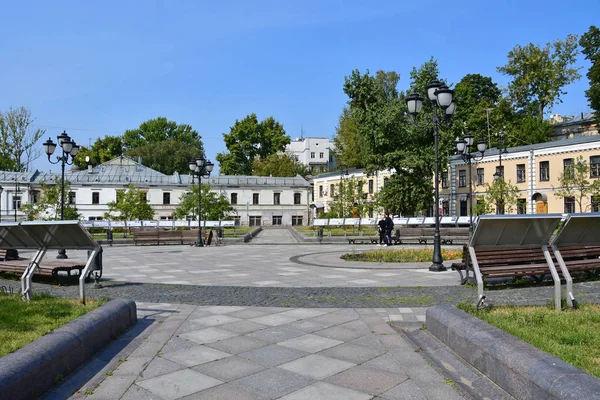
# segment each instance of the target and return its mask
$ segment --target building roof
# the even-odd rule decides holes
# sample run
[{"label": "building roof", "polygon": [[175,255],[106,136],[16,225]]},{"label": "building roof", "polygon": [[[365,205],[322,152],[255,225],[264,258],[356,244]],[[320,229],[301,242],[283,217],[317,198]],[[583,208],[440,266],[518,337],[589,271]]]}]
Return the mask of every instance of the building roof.
[{"label": "building roof", "polygon": [[586,123],[593,122],[593,115],[592,111],[587,113],[581,113],[580,115],[573,117],[573,118],[566,121],[554,124],[551,126],[554,128],[562,127],[572,125],[576,125]]}]

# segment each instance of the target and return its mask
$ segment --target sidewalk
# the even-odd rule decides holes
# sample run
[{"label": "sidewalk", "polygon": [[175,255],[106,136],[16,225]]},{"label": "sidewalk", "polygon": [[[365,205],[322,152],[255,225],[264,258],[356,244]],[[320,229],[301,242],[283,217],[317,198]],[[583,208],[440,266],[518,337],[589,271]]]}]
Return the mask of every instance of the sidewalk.
[{"label": "sidewalk", "polygon": [[82,388],[71,398],[108,399],[237,399],[346,399],[458,399],[462,398],[422,357],[405,339],[388,325],[388,321],[423,322],[425,317],[425,308],[377,309],[319,309],[176,305],[172,304],[138,303],[139,326],[145,327],[133,341],[117,353],[111,347],[95,357],[43,399],[48,400],[68,397],[78,386]]}]

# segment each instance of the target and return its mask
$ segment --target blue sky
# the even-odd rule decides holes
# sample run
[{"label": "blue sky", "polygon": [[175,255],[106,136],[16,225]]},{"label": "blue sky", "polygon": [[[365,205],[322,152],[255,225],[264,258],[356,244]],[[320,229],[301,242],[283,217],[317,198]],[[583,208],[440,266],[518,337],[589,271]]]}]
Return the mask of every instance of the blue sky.
[{"label": "blue sky", "polygon": [[[254,111],[261,119],[271,115],[282,123],[291,138],[299,137],[302,128],[305,136],[332,137],[341,111],[347,100],[342,90],[344,78],[357,68],[362,71],[395,70],[401,75],[399,89],[408,88],[410,70],[433,56],[439,61],[441,76],[456,84],[467,72],[490,76],[501,85],[507,85],[507,78],[497,73],[495,68],[505,64],[508,52],[517,44],[535,43],[541,45],[571,33],[582,34],[593,24],[599,24],[600,5],[599,1],[466,1],[450,2],[305,0],[301,2],[280,0],[230,1],[72,1],[50,2],[24,0],[19,2],[3,2],[0,29],[0,89],[0,110],[21,106],[29,108],[36,119],[35,126],[44,127],[53,139],[64,129],[79,143],[85,145],[106,134],[120,134],[148,119],[163,116],[180,123],[191,124],[202,136],[208,158],[214,160],[216,154],[226,150],[221,136],[237,120]],[[567,116],[590,110],[583,93],[589,85],[585,75],[590,64],[580,56],[582,79],[569,86],[563,100],[553,111]],[[41,157],[33,165],[40,170],[58,170]]]}]

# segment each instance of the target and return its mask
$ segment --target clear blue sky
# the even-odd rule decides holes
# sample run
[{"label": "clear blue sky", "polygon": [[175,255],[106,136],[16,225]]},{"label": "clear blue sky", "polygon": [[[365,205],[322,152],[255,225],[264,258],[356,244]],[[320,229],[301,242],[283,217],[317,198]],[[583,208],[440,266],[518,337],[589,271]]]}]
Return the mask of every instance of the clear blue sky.
[{"label": "clear blue sky", "polygon": [[[163,116],[180,123],[190,124],[201,134],[209,159],[226,149],[221,136],[237,120],[254,111],[261,119],[271,115],[282,123],[291,138],[299,137],[302,127],[306,136],[332,137],[340,113],[347,100],[342,90],[344,78],[356,67],[362,71],[395,70],[401,75],[399,89],[408,88],[410,70],[434,56],[438,61],[442,77],[456,84],[467,72],[490,76],[501,85],[507,85],[507,78],[496,73],[496,67],[504,65],[509,51],[516,45],[532,42],[541,45],[571,33],[582,34],[593,24],[599,25],[600,1],[459,1],[455,2],[306,0],[236,1],[71,1],[51,2],[23,0],[3,3],[0,27],[0,110],[21,106],[29,107],[38,125],[54,138],[64,129],[78,142],[85,145],[106,134],[120,134],[148,119]],[[585,75],[590,64],[579,57],[582,79],[567,88],[568,94],[552,112],[571,115],[589,110],[584,92],[589,85]],[[48,170],[52,167],[43,156],[33,164],[37,169]]]}]

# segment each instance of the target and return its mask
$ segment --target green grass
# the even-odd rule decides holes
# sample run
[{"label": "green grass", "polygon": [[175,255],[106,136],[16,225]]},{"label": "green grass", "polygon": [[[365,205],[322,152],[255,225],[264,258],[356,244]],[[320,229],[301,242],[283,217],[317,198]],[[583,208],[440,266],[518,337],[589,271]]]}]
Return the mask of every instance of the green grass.
[{"label": "green grass", "polygon": [[15,351],[49,332],[82,315],[104,303],[106,301],[94,301],[88,300],[87,305],[80,304],[78,300],[62,299],[43,294],[33,294],[31,301],[24,301],[19,295],[10,295],[0,292],[0,357]]},{"label": "green grass", "polygon": [[[350,253],[342,255],[341,258],[348,261],[381,262],[418,262],[431,261],[433,254],[433,249],[416,249],[394,250],[382,250],[367,251],[360,253]],[[449,260],[460,259],[462,256],[462,250],[456,250],[442,249],[442,255],[445,260]]]},{"label": "green grass", "polygon": [[496,307],[479,311],[471,304],[458,304],[459,308],[485,321],[570,364],[600,379],[600,305],[594,304],[586,304],[580,305],[579,309],[571,311],[556,311],[550,307],[518,307],[514,306]]}]

